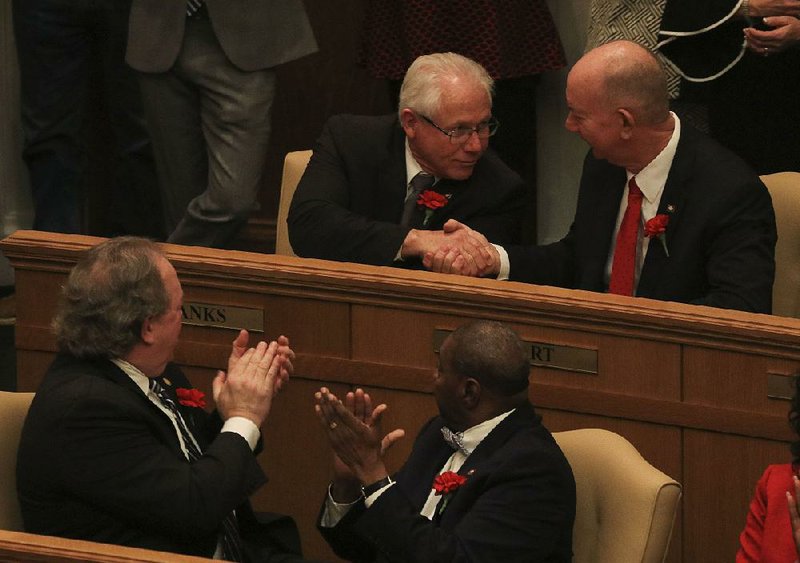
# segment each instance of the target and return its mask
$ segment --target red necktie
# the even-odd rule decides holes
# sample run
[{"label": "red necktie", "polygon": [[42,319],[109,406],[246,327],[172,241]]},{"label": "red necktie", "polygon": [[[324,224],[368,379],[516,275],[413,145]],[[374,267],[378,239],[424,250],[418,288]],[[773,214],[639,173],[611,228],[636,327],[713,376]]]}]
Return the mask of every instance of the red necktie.
[{"label": "red necktie", "polygon": [[629,191],[627,205],[617,236],[608,291],[615,294],[632,296],[634,287],[636,254],[637,250],[639,229],[641,220],[641,207],[643,195],[635,181],[635,177],[632,177],[628,184]]}]

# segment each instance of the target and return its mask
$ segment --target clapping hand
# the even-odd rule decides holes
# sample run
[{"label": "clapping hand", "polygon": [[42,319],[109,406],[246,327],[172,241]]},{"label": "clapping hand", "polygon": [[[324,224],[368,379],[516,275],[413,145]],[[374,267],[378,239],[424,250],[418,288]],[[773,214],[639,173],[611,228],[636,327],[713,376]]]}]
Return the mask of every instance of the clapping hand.
[{"label": "clapping hand", "polygon": [[349,502],[358,497],[358,485],[371,483],[379,480],[388,474],[383,461],[384,454],[394,443],[406,434],[401,428],[382,436],[381,419],[388,407],[384,403],[373,408],[370,396],[361,389],[346,394],[344,403],[323,386],[315,395],[315,411],[326,433],[334,454],[334,472],[333,495],[335,500]]}]

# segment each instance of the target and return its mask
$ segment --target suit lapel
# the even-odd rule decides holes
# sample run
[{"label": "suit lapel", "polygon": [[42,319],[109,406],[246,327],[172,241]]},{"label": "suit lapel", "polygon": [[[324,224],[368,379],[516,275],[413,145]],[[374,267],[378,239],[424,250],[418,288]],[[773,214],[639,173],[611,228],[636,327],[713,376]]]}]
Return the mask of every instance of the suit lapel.
[{"label": "suit lapel", "polygon": [[490,457],[523,427],[530,427],[538,418],[531,404],[527,403],[516,409],[490,432],[480,443],[474,451],[468,457],[458,473],[465,476]]},{"label": "suit lapel", "polygon": [[581,191],[586,194],[586,202],[578,203],[585,216],[578,219],[574,223],[582,225],[583,230],[576,235],[580,240],[585,253],[577,257],[583,279],[578,281],[578,287],[600,291],[606,290],[605,277],[606,265],[614,243],[613,234],[626,181],[625,169],[605,165],[609,167],[588,179],[593,184],[585,187]]},{"label": "suit lapel", "polygon": [[[657,214],[665,214],[670,218],[665,232],[665,238],[668,250],[671,241],[679,230],[682,218],[685,214],[685,206],[689,196],[690,176],[694,158],[686,149],[687,139],[692,134],[687,128],[683,128],[681,135],[658,208]],[[654,237],[649,243],[647,254],[643,263],[636,295],[646,297],[654,295],[656,289],[663,278],[665,270],[669,264],[669,260],[660,241]]]},{"label": "suit lapel", "polygon": [[377,214],[379,219],[399,224],[402,216],[408,183],[405,158],[405,135],[395,119],[391,125],[391,129],[386,149],[385,158],[379,165],[379,180],[380,192],[384,195],[376,199],[375,204],[381,211]]},{"label": "suit lapel", "polygon": [[[98,375],[110,380],[133,394],[157,423],[153,426],[159,429],[158,434],[161,440],[180,456],[184,457],[175,429],[170,418],[151,401],[128,375],[115,364],[109,360],[98,360],[102,362],[107,362],[108,366],[99,366]],[[193,434],[199,442],[202,450],[206,445],[201,441],[200,433],[196,431],[195,425],[184,414],[184,408],[179,405],[174,389],[173,380],[170,385],[165,385],[168,394],[176,403]]]},{"label": "suit lapel", "polygon": [[[541,420],[530,403],[526,403],[518,408],[492,430],[469,456],[457,473],[467,478],[467,482],[462,487],[467,485],[470,479],[481,479],[480,472],[486,460],[490,459],[498,449],[502,448],[508,440],[512,438],[520,429],[534,425]],[[444,509],[437,509],[435,517],[438,521],[444,516],[448,509],[458,499],[459,489],[453,493]]]},{"label": "suit lapel", "polygon": [[398,482],[418,511],[422,509],[430,493],[435,478],[453,452],[443,439],[441,433],[441,429],[444,423],[441,417],[434,418],[421,434],[416,443],[408,460],[397,477]]}]

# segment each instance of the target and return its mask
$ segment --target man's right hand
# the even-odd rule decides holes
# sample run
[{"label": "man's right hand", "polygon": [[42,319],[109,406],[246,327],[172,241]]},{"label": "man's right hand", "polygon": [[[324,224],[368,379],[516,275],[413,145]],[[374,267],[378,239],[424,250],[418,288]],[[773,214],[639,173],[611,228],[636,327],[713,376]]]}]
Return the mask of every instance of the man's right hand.
[{"label": "man's right hand", "polygon": [[482,234],[455,220],[446,221],[443,231],[448,242],[455,240],[462,243],[458,245],[443,244],[432,252],[427,252],[423,258],[423,265],[428,269],[435,272],[454,274],[476,277],[495,276],[500,272],[500,257],[497,250]]},{"label": "man's right hand", "polygon": [[455,220],[451,219],[446,222],[442,231],[411,230],[407,236],[401,249],[401,254],[404,258],[415,256],[422,258],[424,266],[430,270],[442,273],[452,273],[464,275],[483,276],[499,271],[499,256],[493,245],[480,233]]},{"label": "man's right hand", "polygon": [[241,333],[234,343],[234,350],[229,361],[229,372],[219,371],[213,382],[213,395],[218,410],[224,421],[237,415],[250,420],[260,428],[268,416],[273,398],[283,380],[285,359],[279,351],[279,345],[276,341],[269,344],[262,341],[255,347],[242,351],[246,342]]}]

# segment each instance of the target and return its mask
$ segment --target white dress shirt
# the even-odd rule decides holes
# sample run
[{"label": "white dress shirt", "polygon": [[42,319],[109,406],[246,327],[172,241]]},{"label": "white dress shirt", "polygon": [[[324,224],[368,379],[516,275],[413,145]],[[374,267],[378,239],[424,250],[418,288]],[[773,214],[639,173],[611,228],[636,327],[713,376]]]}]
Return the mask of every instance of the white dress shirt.
[{"label": "white dress shirt", "polygon": [[[674,129],[671,137],[664,149],[635,176],[637,185],[643,194],[639,232],[635,265],[634,295],[637,289],[641,271],[651,239],[643,236],[643,227],[646,222],[656,216],[664,189],[672,164],[680,137],[680,120],[674,113],[670,112],[674,120]],[[605,286],[609,283],[617,235],[627,206],[628,190],[628,181],[635,175],[626,170],[626,182],[621,199],[605,270]]]}]

